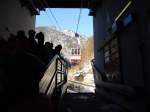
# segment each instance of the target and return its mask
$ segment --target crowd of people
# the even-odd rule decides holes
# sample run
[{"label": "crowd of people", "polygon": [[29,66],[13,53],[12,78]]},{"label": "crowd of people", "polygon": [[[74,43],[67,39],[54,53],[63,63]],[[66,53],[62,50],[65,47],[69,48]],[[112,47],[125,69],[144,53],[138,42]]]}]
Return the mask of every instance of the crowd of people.
[{"label": "crowd of people", "polygon": [[[5,39],[1,38],[0,39],[0,94],[1,100],[0,104],[2,102],[4,103],[8,97],[12,98],[16,96],[33,95],[38,94],[39,89],[38,86],[40,80],[43,76],[43,74],[47,65],[56,54],[59,55],[62,48],[62,45],[57,45],[54,50],[53,47],[53,43],[47,42],[44,43],[44,34],[41,32],[37,33],[33,30],[29,30],[28,32],[28,36],[26,36],[24,31],[20,30],[19,30],[16,35],[12,34],[11,33],[7,41]],[[2,98],[3,99],[5,100],[3,102]],[[6,96],[8,96],[7,97],[3,97]]]}]

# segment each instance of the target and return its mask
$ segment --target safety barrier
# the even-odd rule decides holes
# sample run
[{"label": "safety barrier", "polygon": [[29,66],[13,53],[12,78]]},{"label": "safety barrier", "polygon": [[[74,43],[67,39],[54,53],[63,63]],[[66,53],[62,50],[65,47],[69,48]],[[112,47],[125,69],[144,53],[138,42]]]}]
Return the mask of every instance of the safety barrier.
[{"label": "safety barrier", "polygon": [[64,85],[67,81],[67,70],[68,72],[67,68],[64,63],[65,63],[64,60],[60,59],[60,58],[57,54],[51,61],[48,66],[47,70],[45,71],[44,75],[39,83],[39,92],[49,96],[51,97],[54,93],[55,91],[56,93],[57,88],[59,88]]}]

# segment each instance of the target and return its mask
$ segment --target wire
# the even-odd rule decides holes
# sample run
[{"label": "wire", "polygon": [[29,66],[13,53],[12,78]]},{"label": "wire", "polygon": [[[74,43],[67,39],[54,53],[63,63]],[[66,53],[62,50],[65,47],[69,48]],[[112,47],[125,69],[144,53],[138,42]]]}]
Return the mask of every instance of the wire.
[{"label": "wire", "polygon": [[54,25],[55,27],[54,23],[51,18],[46,11],[44,11],[47,16],[49,20],[53,27]]},{"label": "wire", "polygon": [[80,21],[82,10],[80,9],[79,15],[77,23],[76,32],[77,33],[79,27]]},{"label": "wire", "polygon": [[60,30],[61,30],[61,28],[55,16],[50,8],[49,9],[49,10],[56,23]]},{"label": "wire", "polygon": [[[50,16],[46,11],[45,9],[44,11],[49,20],[51,24],[49,25],[55,26],[53,21]],[[44,3],[40,0],[41,6],[44,7],[43,4]]]},{"label": "wire", "polygon": [[[55,16],[50,8],[48,8],[50,13],[52,16],[58,28],[61,30],[61,28],[58,21],[57,20]],[[43,0],[44,4],[48,7],[49,7],[47,2],[44,0]]]},{"label": "wire", "polygon": [[77,22],[76,33],[77,33],[79,26],[81,17],[82,9],[82,4],[83,6],[82,2],[83,4],[82,0],[81,1],[81,5],[79,14]]}]

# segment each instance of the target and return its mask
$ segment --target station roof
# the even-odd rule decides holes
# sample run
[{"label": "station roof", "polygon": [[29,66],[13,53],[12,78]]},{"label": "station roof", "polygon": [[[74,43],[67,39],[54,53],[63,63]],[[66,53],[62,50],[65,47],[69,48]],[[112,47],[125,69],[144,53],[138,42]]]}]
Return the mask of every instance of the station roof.
[{"label": "station roof", "polygon": [[95,5],[100,5],[101,4],[101,0],[36,0],[36,5],[39,9],[39,7],[48,8],[82,8],[80,7],[85,8],[89,8],[97,6]]}]

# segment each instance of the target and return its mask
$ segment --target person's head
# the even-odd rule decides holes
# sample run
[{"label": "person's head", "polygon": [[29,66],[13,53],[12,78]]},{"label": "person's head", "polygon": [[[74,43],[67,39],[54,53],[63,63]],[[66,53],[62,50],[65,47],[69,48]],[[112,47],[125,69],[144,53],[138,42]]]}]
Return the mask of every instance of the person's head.
[{"label": "person's head", "polygon": [[57,45],[57,49],[60,50],[62,49],[62,47],[59,43],[59,45]]},{"label": "person's head", "polygon": [[27,39],[24,31],[23,30],[19,30],[17,33],[17,39],[20,40],[26,40]]},{"label": "person's head", "polygon": [[45,46],[47,49],[53,49],[53,43],[47,42],[46,41]]},{"label": "person's head", "polygon": [[17,40],[16,35],[15,35],[11,33],[8,39],[8,42],[15,42]]},{"label": "person's head", "polygon": [[3,37],[0,37],[0,48],[4,46],[7,42],[6,41]]},{"label": "person's head", "polygon": [[38,44],[40,45],[44,45],[44,34],[41,32],[40,32],[34,37],[38,39]]},{"label": "person's head", "polygon": [[60,44],[56,46],[55,49],[56,53],[59,54],[60,54],[60,52],[62,48],[62,46]]},{"label": "person's head", "polygon": [[34,39],[36,33],[35,30],[32,29],[28,31],[29,38]]}]

